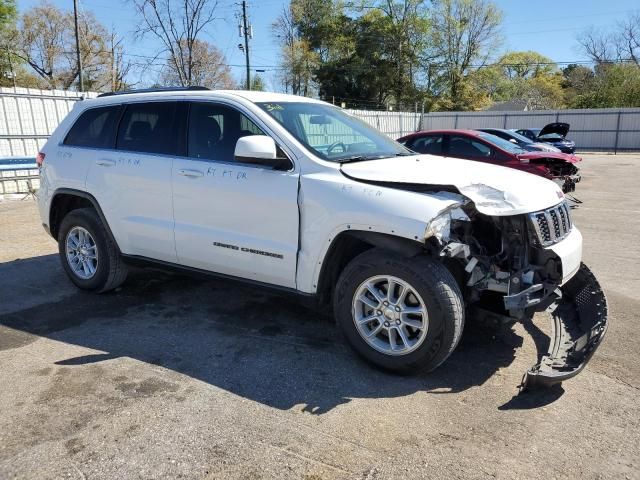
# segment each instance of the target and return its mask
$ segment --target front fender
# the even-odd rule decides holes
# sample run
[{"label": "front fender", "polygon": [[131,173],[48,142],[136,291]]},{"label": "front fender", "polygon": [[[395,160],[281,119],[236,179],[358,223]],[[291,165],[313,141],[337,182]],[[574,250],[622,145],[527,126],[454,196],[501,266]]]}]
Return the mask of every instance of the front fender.
[{"label": "front fender", "polygon": [[464,197],[449,193],[419,193],[381,186],[368,185],[346,178],[338,172],[324,172],[302,176],[299,198],[300,220],[300,246],[298,258],[297,281],[297,288],[306,293],[315,293],[325,257],[334,239],[343,232],[353,231],[372,232],[401,238],[416,242],[424,243],[425,231],[431,220],[440,213],[465,201]]}]

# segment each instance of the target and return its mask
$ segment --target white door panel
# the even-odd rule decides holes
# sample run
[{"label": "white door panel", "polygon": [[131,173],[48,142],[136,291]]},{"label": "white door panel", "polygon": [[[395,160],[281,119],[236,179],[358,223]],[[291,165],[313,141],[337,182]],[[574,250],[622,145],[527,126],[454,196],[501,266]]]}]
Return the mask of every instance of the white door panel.
[{"label": "white door panel", "polygon": [[161,155],[114,151],[103,151],[95,150],[87,178],[87,188],[97,199],[122,252],[131,255],[137,255],[170,262],[177,262],[173,232],[173,217],[171,191],[171,173],[173,158]]},{"label": "white door panel", "polygon": [[175,159],[173,170],[173,188],[176,248],[179,264],[288,287],[295,287],[295,274],[298,245],[298,174],[293,172],[283,172],[231,163],[192,159]]}]

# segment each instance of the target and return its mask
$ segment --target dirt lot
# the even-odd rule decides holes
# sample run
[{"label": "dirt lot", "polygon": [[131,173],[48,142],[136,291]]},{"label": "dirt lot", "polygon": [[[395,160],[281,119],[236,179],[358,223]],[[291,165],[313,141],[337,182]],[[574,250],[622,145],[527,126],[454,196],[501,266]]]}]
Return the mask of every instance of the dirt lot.
[{"label": "dirt lot", "polygon": [[[430,376],[404,378],[378,372],[359,361],[342,342],[334,326],[292,300],[226,281],[190,278],[152,270],[136,271],[119,292],[98,296],[79,292],[66,280],[58,261],[55,243],[42,230],[33,201],[0,203],[0,478],[141,478],[276,479],[517,478],[640,478],[640,352],[637,314],[640,310],[640,195],[640,155],[608,156],[587,155],[577,195],[584,203],[573,215],[585,237],[585,260],[593,269],[607,292],[611,310],[610,327],[606,341],[583,374],[555,389],[517,396],[517,386],[524,371],[536,361],[535,341],[522,326],[489,328],[469,323],[460,346],[446,364]],[[546,330],[546,318],[542,316],[535,323]]]}]

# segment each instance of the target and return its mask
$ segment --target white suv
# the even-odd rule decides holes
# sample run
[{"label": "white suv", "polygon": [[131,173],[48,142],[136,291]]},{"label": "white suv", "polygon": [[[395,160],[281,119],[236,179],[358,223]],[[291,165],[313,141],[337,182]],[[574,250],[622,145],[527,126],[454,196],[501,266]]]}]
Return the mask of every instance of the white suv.
[{"label": "white suv", "polygon": [[547,309],[552,313],[553,339],[549,353],[525,375],[524,386],[549,385],[573,376],[583,368],[603,338],[607,322],[606,300],[593,275],[581,262],[582,239],[560,189],[553,182],[512,169],[463,160],[415,154],[368,125],[325,102],[281,94],[191,88],[104,95],[77,103],[38,155],[42,180],[38,203],[44,226],[58,242],[61,262],[70,279],[81,289],[103,292],[117,287],[126,279],[128,263],[142,260],[235,278],[295,292],[333,306],[335,319],[356,352],[382,368],[405,372],[430,371],[439,365],[456,349],[466,318],[490,317],[502,320],[529,320],[535,311]]}]

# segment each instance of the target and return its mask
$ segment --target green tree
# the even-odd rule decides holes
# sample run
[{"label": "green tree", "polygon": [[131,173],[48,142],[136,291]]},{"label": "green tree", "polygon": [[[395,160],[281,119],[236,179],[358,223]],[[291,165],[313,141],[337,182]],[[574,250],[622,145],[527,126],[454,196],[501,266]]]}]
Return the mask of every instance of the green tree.
[{"label": "green tree", "polygon": [[592,78],[584,85],[576,89],[575,94],[571,99],[571,106],[575,108],[613,108],[640,107],[640,66],[630,63],[624,64],[607,64],[597,65]]},{"label": "green tree", "polygon": [[434,78],[432,88],[434,95],[439,97],[434,106],[439,109],[450,109],[461,110],[470,108],[468,95],[476,90],[471,86],[466,84],[468,75],[477,68],[485,65],[501,40],[499,29],[503,15],[493,2],[486,0],[434,0],[431,12],[431,32],[430,45],[426,53],[426,60],[431,66]]},{"label": "green tree", "polygon": [[5,86],[12,85],[15,73],[14,64],[16,60],[12,54],[11,41],[12,33],[15,29],[15,24],[17,16],[17,12],[16,5],[14,0],[0,0],[0,86]]}]

